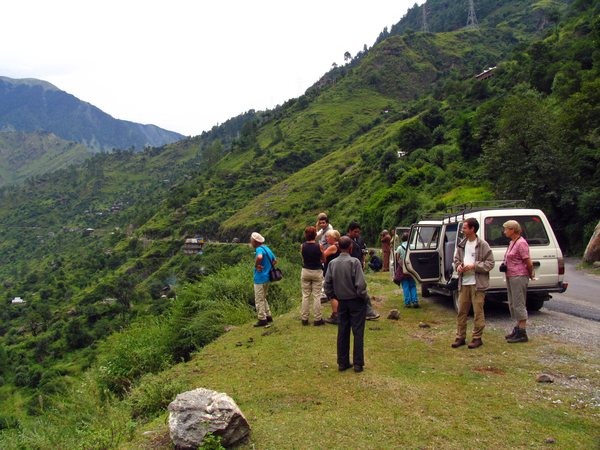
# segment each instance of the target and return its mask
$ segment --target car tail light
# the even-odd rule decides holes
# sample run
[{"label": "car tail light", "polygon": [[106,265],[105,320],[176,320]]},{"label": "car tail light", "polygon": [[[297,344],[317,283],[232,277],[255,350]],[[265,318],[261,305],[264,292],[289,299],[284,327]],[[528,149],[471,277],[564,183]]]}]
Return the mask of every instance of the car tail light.
[{"label": "car tail light", "polygon": [[565,269],[564,258],[558,258],[558,274],[560,275],[564,275],[565,271]]}]

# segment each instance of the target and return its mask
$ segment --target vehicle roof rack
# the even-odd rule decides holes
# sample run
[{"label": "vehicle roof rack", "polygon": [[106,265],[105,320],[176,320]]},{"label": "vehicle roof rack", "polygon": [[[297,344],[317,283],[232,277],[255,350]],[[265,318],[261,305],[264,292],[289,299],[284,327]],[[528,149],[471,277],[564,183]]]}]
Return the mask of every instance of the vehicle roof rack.
[{"label": "vehicle roof rack", "polygon": [[493,209],[516,208],[526,208],[526,200],[494,200],[492,201],[473,201],[457,205],[447,207],[445,212],[431,213],[423,213],[421,216],[421,220],[437,220],[444,221],[454,219],[457,221],[464,220],[464,216],[470,212]]}]

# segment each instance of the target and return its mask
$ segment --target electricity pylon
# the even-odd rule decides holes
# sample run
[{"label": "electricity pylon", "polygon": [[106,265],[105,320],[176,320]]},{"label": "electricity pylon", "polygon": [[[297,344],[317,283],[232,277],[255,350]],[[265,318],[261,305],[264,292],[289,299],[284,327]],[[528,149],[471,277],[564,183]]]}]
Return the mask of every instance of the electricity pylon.
[{"label": "electricity pylon", "polygon": [[429,29],[427,21],[426,3],[425,2],[422,6],[422,16],[421,31],[424,32],[429,32]]},{"label": "electricity pylon", "polygon": [[468,18],[467,22],[466,29],[478,29],[479,25],[476,17],[474,4],[474,0],[469,0],[469,9]]}]

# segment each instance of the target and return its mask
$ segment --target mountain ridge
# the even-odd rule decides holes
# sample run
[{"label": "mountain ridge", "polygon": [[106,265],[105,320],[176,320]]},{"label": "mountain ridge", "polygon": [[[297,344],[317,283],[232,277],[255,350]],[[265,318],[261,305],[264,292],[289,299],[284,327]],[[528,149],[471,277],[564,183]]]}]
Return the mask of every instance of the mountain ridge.
[{"label": "mountain ridge", "polygon": [[123,149],[135,147],[138,151],[147,146],[156,147],[171,143],[184,138],[181,134],[152,125],[145,125],[114,118],[93,105],[70,94],[45,81],[31,78],[17,80],[6,77],[0,77],[0,131],[18,131],[31,132],[39,130],[48,131],[65,140],[77,142],[86,145],[91,151],[110,151],[114,148]]}]

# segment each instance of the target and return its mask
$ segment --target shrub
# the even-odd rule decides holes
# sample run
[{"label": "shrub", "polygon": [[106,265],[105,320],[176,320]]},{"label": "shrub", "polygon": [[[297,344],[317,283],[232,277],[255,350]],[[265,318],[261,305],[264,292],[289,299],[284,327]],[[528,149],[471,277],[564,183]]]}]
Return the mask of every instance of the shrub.
[{"label": "shrub", "polygon": [[[169,329],[172,333],[169,339],[173,360],[187,360],[193,351],[202,347],[222,335],[226,325],[240,325],[250,322],[254,316],[253,264],[249,260],[232,267],[224,266],[216,273],[205,277],[198,286],[188,285],[185,290],[181,290],[172,308]],[[275,250],[278,260],[278,266],[286,276],[281,282],[270,284],[267,298],[273,314],[285,312],[290,309],[292,295],[297,294],[301,264],[292,264]]]},{"label": "shrub", "polygon": [[156,373],[171,365],[173,361],[168,351],[168,340],[169,334],[164,324],[157,319],[147,317],[143,320],[133,324],[125,330],[113,334],[99,345],[98,369],[97,381],[100,386],[121,397],[125,394],[135,379],[147,373]]},{"label": "shrub", "polygon": [[158,414],[167,408],[168,404],[174,400],[177,394],[186,390],[186,380],[180,378],[174,377],[170,371],[165,371],[158,374],[147,374],[141,377],[132,390],[127,402],[131,405],[133,417],[142,417],[146,418]]}]

